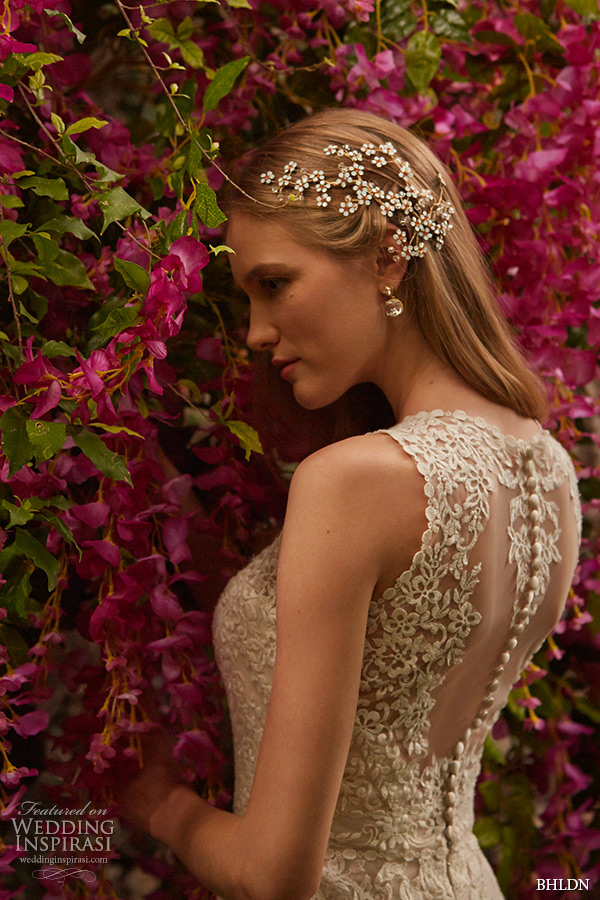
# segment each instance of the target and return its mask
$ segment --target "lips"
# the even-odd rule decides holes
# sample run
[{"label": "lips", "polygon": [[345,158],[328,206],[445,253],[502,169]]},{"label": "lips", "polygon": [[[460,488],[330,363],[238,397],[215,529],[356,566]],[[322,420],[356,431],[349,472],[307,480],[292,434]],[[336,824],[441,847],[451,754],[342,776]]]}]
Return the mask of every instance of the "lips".
[{"label": "lips", "polygon": [[299,360],[299,358],[291,359],[286,359],[274,358],[272,361],[273,365],[280,370],[280,374],[283,379],[287,378],[292,372],[296,364]]}]

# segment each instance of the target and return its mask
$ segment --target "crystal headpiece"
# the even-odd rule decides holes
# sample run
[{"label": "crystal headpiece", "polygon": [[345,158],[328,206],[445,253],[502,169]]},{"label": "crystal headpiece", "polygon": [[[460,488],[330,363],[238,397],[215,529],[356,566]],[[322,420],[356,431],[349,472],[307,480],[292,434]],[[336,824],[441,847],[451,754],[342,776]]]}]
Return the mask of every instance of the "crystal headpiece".
[{"label": "crystal headpiece", "polygon": [[[445,184],[443,177],[439,175],[440,193],[437,199],[430,190],[419,187],[409,163],[400,156],[392,143],[388,142],[377,146],[366,142],[358,150],[346,145],[330,144],[324,148],[324,155],[340,157],[337,179],[327,180],[322,170],[307,171],[292,160],[284,166],[283,174],[277,179],[271,170],[260,175],[262,183],[273,184],[273,190],[282,202],[292,202],[303,198],[306,191],[314,187],[317,207],[328,207],[332,200],[329,190],[336,187],[350,188],[354,194],[347,194],[339,205],[339,213],[346,217],[358,211],[360,207],[377,203],[383,216],[390,219],[398,213],[400,217],[392,238],[395,245],[388,248],[396,261],[400,258],[423,257],[427,251],[429,242],[438,250],[442,247],[447,231],[452,227],[451,218],[455,211],[451,203],[443,199]],[[365,159],[378,169],[391,164],[400,183],[395,189],[386,190],[363,176]]]}]

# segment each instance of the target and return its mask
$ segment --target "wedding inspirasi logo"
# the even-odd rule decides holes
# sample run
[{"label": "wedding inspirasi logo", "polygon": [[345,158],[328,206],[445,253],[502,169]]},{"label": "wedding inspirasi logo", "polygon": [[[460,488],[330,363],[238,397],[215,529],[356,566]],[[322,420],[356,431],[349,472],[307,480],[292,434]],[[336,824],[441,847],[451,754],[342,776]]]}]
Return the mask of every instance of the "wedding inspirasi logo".
[{"label": "wedding inspirasi logo", "polygon": [[66,877],[75,877],[89,883],[97,878],[88,868],[82,868],[82,864],[96,865],[108,862],[111,850],[111,839],[114,833],[114,820],[107,818],[108,810],[91,808],[91,800],[80,809],[65,809],[57,806],[43,807],[41,801],[22,801],[18,813],[12,820],[16,838],[15,849],[21,853],[20,859],[25,862],[44,865],[41,869],[34,871],[33,876],[39,879],[64,881]]}]

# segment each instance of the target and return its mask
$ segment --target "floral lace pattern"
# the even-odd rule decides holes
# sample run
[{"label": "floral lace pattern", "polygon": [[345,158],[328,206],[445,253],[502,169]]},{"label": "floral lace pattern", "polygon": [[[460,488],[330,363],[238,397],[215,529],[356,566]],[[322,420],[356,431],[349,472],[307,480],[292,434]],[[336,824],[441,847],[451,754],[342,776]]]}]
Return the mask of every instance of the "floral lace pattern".
[{"label": "floral lace pattern", "polygon": [[[501,433],[481,419],[439,410],[411,416],[386,432],[413,458],[424,483],[428,527],[410,568],[371,605],[367,624],[359,699],[351,745],[335,811],[321,884],[315,900],[501,900],[498,884],[472,833],[474,795],[484,735],[490,730],[494,716],[477,718],[453,753],[437,759],[430,746],[429,735],[441,689],[450,672],[462,662],[471,632],[475,635],[483,617],[474,601],[483,565],[471,560],[490,517],[490,502],[500,485],[510,491],[506,551],[507,562],[513,566],[516,587],[512,611],[508,609],[507,630],[522,610],[533,616],[549,584],[551,563],[560,561],[558,543],[561,530],[557,505],[545,495],[567,481],[573,509],[578,514],[577,490],[572,463],[563,448],[544,430],[525,442]],[[276,643],[276,576],[279,539],[234,577],[224,592],[215,613],[214,634],[217,657],[229,699],[235,749],[235,813],[241,814],[247,805],[270,694]],[[497,680],[481,698],[483,710],[489,709]],[[530,508],[536,507],[536,540],[532,551]],[[493,698],[498,710],[506,701],[506,692]]]}]

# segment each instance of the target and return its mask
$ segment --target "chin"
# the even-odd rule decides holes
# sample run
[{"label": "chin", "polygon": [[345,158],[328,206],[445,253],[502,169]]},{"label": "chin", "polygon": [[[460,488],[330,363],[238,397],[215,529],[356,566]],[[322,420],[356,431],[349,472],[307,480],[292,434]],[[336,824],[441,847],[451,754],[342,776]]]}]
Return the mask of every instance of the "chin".
[{"label": "chin", "polygon": [[323,409],[335,403],[346,391],[339,392],[317,393],[311,393],[303,390],[298,386],[293,388],[294,398],[298,405],[307,411]]}]

